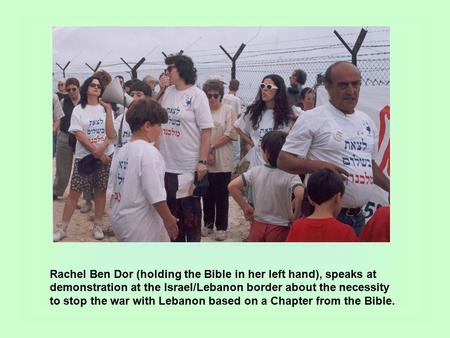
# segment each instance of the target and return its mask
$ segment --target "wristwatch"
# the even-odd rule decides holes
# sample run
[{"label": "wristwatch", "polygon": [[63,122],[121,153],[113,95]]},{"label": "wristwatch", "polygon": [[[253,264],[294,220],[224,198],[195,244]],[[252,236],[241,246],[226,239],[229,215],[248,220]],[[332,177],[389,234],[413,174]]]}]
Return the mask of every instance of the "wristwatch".
[{"label": "wristwatch", "polygon": [[207,161],[205,160],[200,160],[197,162],[205,165],[207,165]]}]

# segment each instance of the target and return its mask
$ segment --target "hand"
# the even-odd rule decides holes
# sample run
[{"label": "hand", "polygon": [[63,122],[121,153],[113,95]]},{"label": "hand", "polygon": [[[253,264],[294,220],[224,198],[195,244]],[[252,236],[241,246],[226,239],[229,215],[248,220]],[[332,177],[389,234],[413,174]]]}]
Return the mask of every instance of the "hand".
[{"label": "hand", "polygon": [[94,151],[93,150],[92,155],[96,158],[101,160],[102,156],[104,156],[104,148],[100,147],[96,147]]},{"label": "hand", "polygon": [[323,161],[317,161],[320,162],[318,170],[319,169],[324,168],[330,169],[341,175],[342,178],[345,182],[350,174],[344,169],[335,164]]},{"label": "hand", "polygon": [[163,90],[169,86],[170,86],[170,80],[169,76],[165,75],[162,75],[160,78],[159,85],[161,89],[162,90]]},{"label": "hand", "polygon": [[99,101],[99,102],[104,108],[106,112],[107,113],[111,113],[112,111],[112,109],[111,104],[102,100]]},{"label": "hand", "polygon": [[202,163],[198,163],[197,166],[197,180],[200,181],[204,178],[203,177],[207,174],[207,167],[206,165]]},{"label": "hand", "polygon": [[243,208],[244,216],[246,220],[251,221],[253,220],[254,209],[251,205],[247,203],[247,205]]},{"label": "hand", "polygon": [[111,162],[111,158],[105,154],[103,154],[100,158],[100,159],[104,164],[109,163]]},{"label": "hand", "polygon": [[164,221],[164,225],[167,231],[170,238],[170,239],[174,240],[177,238],[179,230],[177,225],[178,219],[172,215],[171,215],[169,219],[165,220]]}]

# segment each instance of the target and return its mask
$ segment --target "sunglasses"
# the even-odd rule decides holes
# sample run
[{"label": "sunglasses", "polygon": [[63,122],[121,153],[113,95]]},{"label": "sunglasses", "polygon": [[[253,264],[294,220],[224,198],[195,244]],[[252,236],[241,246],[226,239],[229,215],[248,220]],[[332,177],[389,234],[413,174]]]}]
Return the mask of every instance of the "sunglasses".
[{"label": "sunglasses", "polygon": [[89,87],[94,88],[102,89],[100,88],[102,88],[100,84],[91,83],[90,82]]},{"label": "sunglasses", "polygon": [[78,88],[72,87],[74,88],[69,88],[65,89],[68,91],[66,92],[72,92],[73,90],[73,92],[77,91]]},{"label": "sunglasses", "polygon": [[166,72],[167,74],[170,73],[173,68],[177,68],[176,67],[175,65],[170,65],[166,68]]},{"label": "sunglasses", "polygon": [[218,94],[207,94],[208,99],[215,98],[213,99],[217,99],[221,96]]},{"label": "sunglasses", "polygon": [[260,86],[261,89],[266,89],[270,90],[274,89],[278,89],[278,87],[274,85],[270,84],[261,83]]}]

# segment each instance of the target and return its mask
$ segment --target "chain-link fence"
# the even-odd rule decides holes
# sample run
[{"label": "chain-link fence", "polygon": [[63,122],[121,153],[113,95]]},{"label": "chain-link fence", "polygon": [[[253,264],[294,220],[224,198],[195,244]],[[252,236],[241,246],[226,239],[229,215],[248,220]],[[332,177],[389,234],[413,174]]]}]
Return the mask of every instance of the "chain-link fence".
[{"label": "chain-link fence", "polygon": [[[351,55],[342,53],[336,48],[343,48],[342,45],[315,46],[315,52],[319,51],[321,55],[304,57],[296,57],[296,55],[304,55],[306,51],[309,55],[312,50],[293,50],[289,49],[264,51],[244,51],[236,63],[236,77],[240,82],[240,88],[238,94],[246,105],[250,104],[254,99],[258,91],[259,85],[264,76],[270,74],[277,74],[284,78],[287,86],[289,86],[289,77],[295,69],[303,69],[307,74],[307,80],[305,86],[311,87],[320,82],[320,80],[328,66],[337,61],[351,61]],[[385,86],[390,84],[390,59],[389,44],[383,41],[377,44],[366,46],[365,52],[358,54],[357,65],[361,72],[363,84],[373,86]],[[193,58],[198,76],[197,85],[201,87],[204,82],[212,75],[221,75],[226,83],[231,79],[231,61],[219,53],[207,56],[185,53]],[[152,75],[157,78],[166,67],[163,61],[159,62],[144,62],[138,70],[138,78],[142,79],[146,75]],[[112,64],[103,64],[99,67],[109,72],[112,76],[119,75],[125,76],[125,80],[130,79],[130,74],[126,65],[120,62]],[[87,68],[68,67],[66,71],[66,77],[77,77],[81,82],[93,72]],[[54,86],[62,76],[62,72],[57,70],[54,74]]]}]

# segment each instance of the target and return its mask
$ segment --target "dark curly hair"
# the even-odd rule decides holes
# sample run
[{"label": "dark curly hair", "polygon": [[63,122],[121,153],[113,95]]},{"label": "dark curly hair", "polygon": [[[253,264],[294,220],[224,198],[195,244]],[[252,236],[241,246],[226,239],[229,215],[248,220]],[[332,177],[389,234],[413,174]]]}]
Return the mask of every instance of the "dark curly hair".
[{"label": "dark curly hair", "polygon": [[[269,74],[263,78],[262,82],[267,79],[271,79],[275,84],[278,88],[274,98],[273,119],[274,117],[274,130],[279,129],[283,126],[287,126],[290,121],[291,109],[288,103],[286,92],[286,86],[282,77],[276,74]],[[259,126],[262,116],[262,114],[266,107],[265,103],[262,99],[261,94],[261,90],[260,88],[254,102],[247,108],[245,115],[249,115],[249,118],[252,123],[253,130],[256,130]]]},{"label": "dark curly hair", "polygon": [[203,88],[202,88],[206,95],[208,92],[209,91],[216,91],[218,92],[220,96],[220,99],[221,101],[224,95],[224,85],[221,81],[215,80],[208,80],[204,83]]},{"label": "dark curly hair", "polygon": [[98,77],[92,76],[88,78],[84,81],[84,82],[80,89],[80,103],[82,108],[85,108],[87,104],[87,93],[89,86],[94,79],[98,80],[100,84],[101,88],[101,90],[100,97],[101,97],[104,91],[104,88],[102,82]]},{"label": "dark curly hair", "polygon": [[180,77],[183,79],[186,84],[195,84],[197,77],[197,71],[191,58],[185,55],[169,55],[165,60],[165,65],[171,65],[171,64],[175,65]]}]

